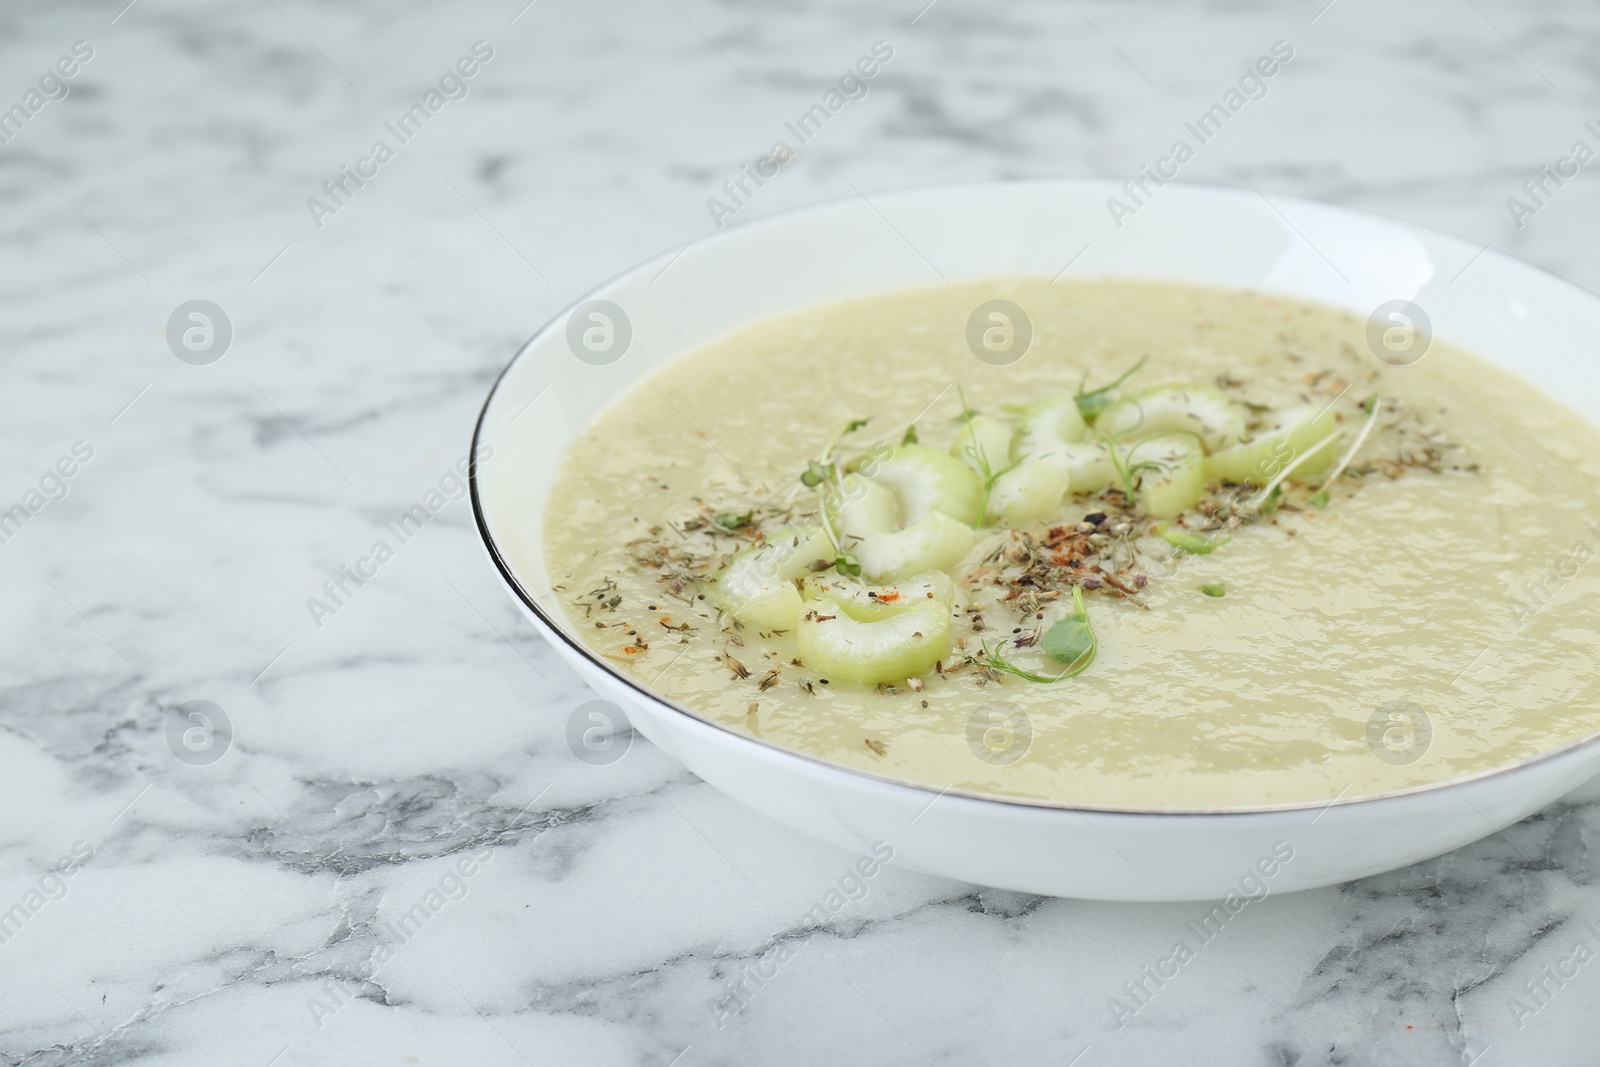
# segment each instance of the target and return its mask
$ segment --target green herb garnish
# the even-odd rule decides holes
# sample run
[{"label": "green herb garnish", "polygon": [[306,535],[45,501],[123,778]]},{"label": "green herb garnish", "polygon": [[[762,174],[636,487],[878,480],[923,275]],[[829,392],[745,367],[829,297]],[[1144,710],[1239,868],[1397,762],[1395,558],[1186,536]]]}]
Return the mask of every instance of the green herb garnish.
[{"label": "green herb garnish", "polygon": [[983,479],[982,502],[982,513],[986,518],[988,514],[988,506],[992,491],[999,478],[1020,466],[1022,461],[1020,460],[999,471],[993,471],[986,458],[973,450],[968,450],[980,467]]},{"label": "green herb garnish", "polygon": [[1264,514],[1270,514],[1276,511],[1280,504],[1283,497],[1281,484],[1273,487],[1261,504],[1259,510]]},{"label": "green herb garnish", "polygon": [[1324,508],[1328,506],[1329,502],[1329,496],[1327,490],[1324,488],[1315,492],[1308,497],[1308,503],[1317,508]]},{"label": "green herb garnish", "polygon": [[1149,356],[1143,356],[1127,371],[1109,385],[1090,391],[1084,389],[1087,379],[1087,372],[1080,381],[1079,387],[1074,399],[1081,415],[1087,420],[1092,420],[1112,403],[1110,394],[1144,366]]},{"label": "green herb garnish", "polygon": [[1081,663],[1080,670],[1093,660],[1097,647],[1097,640],[1088,619],[1081,587],[1074,585],[1073,589],[1074,599],[1074,614],[1056,621],[1042,635],[1041,646],[1049,657],[1070,667]]},{"label": "green herb garnish", "polygon": [[998,649],[985,648],[986,660],[984,666],[993,671],[1011,675],[1031,682],[1048,684],[1074,675],[1070,674],[1050,676],[1028,671],[1012,664],[1003,657]]},{"label": "green herb garnish", "polygon": [[1159,523],[1155,528],[1156,532],[1165,540],[1176,547],[1195,554],[1209,554],[1217,547],[1231,539],[1228,535],[1221,535],[1215,538],[1211,538],[1171,528],[1167,523]]},{"label": "green herb garnish", "polygon": [[1046,684],[1077,676],[1093,662],[1097,651],[1097,640],[1089,622],[1081,587],[1073,586],[1074,614],[1058,620],[1046,630],[1040,642],[1049,657],[1064,664],[1066,669],[1055,675],[1046,675],[1021,668],[1007,661],[998,648],[984,648],[986,665],[989,669],[1021,678],[1027,681]]},{"label": "green herb garnish", "polygon": [[814,488],[826,481],[834,479],[838,473],[837,463],[833,460],[833,454],[840,441],[849,434],[868,425],[872,419],[868,418],[851,420],[834,433],[820,453],[807,463],[807,470],[800,475],[800,482],[808,488]]},{"label": "green herb garnish", "polygon": [[1133,450],[1132,446],[1127,452],[1120,452],[1115,442],[1101,433],[1102,438],[1107,446],[1109,457],[1124,487],[1124,493],[1130,502],[1135,498],[1135,478],[1146,470],[1161,471],[1165,469],[1161,463],[1151,459],[1130,465],[1127,457]]},{"label": "green herb garnish", "polygon": [[[978,445],[975,434],[971,445],[963,450],[978,468],[982,481],[982,514],[986,517],[988,513],[988,503],[993,489],[999,478],[1020,466],[1023,460],[1019,460],[997,471],[993,467],[987,456]],[[964,424],[969,423],[980,414],[977,410],[966,408],[965,396],[958,385],[958,392],[964,410],[957,420]]]},{"label": "green herb garnish", "polygon": [[[801,484],[808,488],[816,488],[829,482],[842,494],[844,489],[843,474],[840,464],[833,455],[842,439],[849,434],[868,425],[872,419],[868,418],[851,420],[833,434],[819,454],[807,462],[807,468],[799,477]],[[833,520],[828,513],[826,490],[820,511],[821,524],[830,543],[839,554],[838,559],[842,564],[840,570],[854,561],[854,557],[844,552],[839,534],[834,528]],[[857,568],[854,573],[859,575],[859,564],[854,564]]]},{"label": "green herb garnish", "polygon": [[908,426],[902,439],[902,444],[918,444],[919,440],[914,423]]},{"label": "green herb garnish", "polygon": [[717,514],[714,518],[715,524],[726,529],[733,530],[749,525],[753,518],[753,511],[747,511],[742,514],[727,512]]},{"label": "green herb garnish", "polygon": [[1367,439],[1375,426],[1381,406],[1378,395],[1375,393],[1361,406],[1368,416],[1354,442],[1344,456],[1323,481],[1317,492],[1309,498],[1311,503],[1320,508],[1328,505],[1328,488],[1346,469]]},{"label": "green herb garnish", "polygon": [[977,410],[968,406],[964,396],[964,389],[959,385],[957,386],[958,396],[961,406],[961,410],[956,419],[957,423],[965,423],[969,422],[979,414]]},{"label": "green herb garnish", "polygon": [[1219,582],[1217,583],[1208,583],[1200,586],[1200,590],[1205,596],[1220,598],[1226,595],[1225,585]]}]

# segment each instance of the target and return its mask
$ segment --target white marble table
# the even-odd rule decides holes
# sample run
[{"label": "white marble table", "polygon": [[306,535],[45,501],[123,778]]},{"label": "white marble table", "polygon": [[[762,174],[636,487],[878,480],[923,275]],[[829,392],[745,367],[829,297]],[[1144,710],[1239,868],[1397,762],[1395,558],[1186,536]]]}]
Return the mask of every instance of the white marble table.
[{"label": "white marble table", "polygon": [[[1183,178],[1343,202],[1489,242],[1594,288],[1600,176],[1580,172],[1518,227],[1506,202],[1600,118],[1600,11],[1573,0],[1525,8],[1499,0],[1405,4],[1046,3],[750,4],[689,0],[349,3],[72,0],[0,10],[0,106],[23,105],[0,150],[1,510],[21,502],[28,517],[1,542],[0,1057],[8,1064],[921,1064],[1593,1064],[1600,963],[1555,983],[1579,941],[1600,948],[1600,804],[1576,797],[1472,847],[1404,872],[1258,904],[1119,1029],[1107,1004],[1169,947],[1197,906],[1123,906],[1023,897],[886,868],[825,927],[803,919],[853,861],[728,802],[641,740],[609,767],[575,760],[564,727],[587,693],[519,618],[476,548],[466,505],[454,499],[330,612],[307,608],[399,515],[450,478],[487,385],[523,337],[600,278],[712,228],[707,201],[876,40],[894,51],[869,88],[737,212],[740,220],[861,190],[972,178],[1137,174],[1280,39],[1294,58],[1184,169]],[[196,298],[221,306],[233,330],[224,358],[178,360],[164,339],[169,315]],[[491,52],[410,138],[387,130],[480,40]],[[209,700],[231,724],[205,737],[169,731],[174,711]],[[369,175],[334,202],[322,190],[345,164]],[[1512,1009],[1542,980],[1537,1012]]]}]

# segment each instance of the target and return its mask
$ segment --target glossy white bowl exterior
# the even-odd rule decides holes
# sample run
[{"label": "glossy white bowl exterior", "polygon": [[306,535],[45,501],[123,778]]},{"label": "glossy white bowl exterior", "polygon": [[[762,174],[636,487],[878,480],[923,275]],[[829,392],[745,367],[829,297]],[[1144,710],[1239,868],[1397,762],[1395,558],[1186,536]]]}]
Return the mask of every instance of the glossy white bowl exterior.
[{"label": "glossy white bowl exterior", "polygon": [[1409,298],[1425,309],[1437,334],[1518,372],[1593,420],[1600,420],[1600,362],[1583,358],[1600,328],[1600,300],[1535,268],[1450,237],[1326,205],[1202,187],[1169,185],[1117,227],[1106,204],[1121,188],[1101,181],[1050,181],[940,187],[838,202],[728,230],[642,265],[588,294],[623,307],[632,325],[632,343],[618,363],[593,367],[567,347],[567,312],[542,329],[513,360],[486,403],[476,437],[494,456],[473,471],[473,505],[490,557],[529,618],[592,687],[627,711],[638,731],[714,786],[782,823],[844,848],[866,853],[880,840],[893,848],[895,863],[958,879],[1033,893],[1122,900],[1217,900],[1326,885],[1385,871],[1449,851],[1526,816],[1600,772],[1600,734],[1494,772],[1377,798],[1248,811],[1173,812],[1079,809],[960,795],[831,765],[728,730],[662,698],[585,649],[566,625],[545,573],[541,542],[546,500],[566,448],[599,411],[671,358],[756,319],[828,300],[913,286],[1009,275],[1142,277],[1259,289],[1346,307],[1365,317],[1383,301]]}]

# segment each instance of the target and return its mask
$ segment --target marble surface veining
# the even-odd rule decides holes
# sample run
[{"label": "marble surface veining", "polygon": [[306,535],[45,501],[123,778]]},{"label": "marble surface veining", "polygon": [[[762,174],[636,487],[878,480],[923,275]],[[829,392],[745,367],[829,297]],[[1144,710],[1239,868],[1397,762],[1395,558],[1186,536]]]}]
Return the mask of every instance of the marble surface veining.
[{"label": "marble surface veining", "polygon": [[[642,740],[606,767],[574,759],[564,729],[588,692],[519,617],[483,559],[452,478],[483,392],[522,339],[559,308],[619,269],[713,229],[706,202],[876,40],[895,53],[860,98],[739,211],[740,220],[847,194],[961,179],[1136,173],[1278,39],[1296,51],[1269,89],[1185,167],[1185,179],[1330,200],[1459,233],[1596,287],[1600,177],[1584,171],[1520,221],[1505,203],[1600,119],[1600,10],[1577,0],[1210,2],[825,3],[718,0],[309,2],[305,0],[30,0],[0,8],[0,106],[24,105],[0,149],[0,505],[43,501],[0,546],[0,1059],[9,1064],[802,1064],[1593,1064],[1600,964],[1574,964],[1575,945],[1600,946],[1600,792],[1582,792],[1480,843],[1406,871],[1256,904],[1122,1027],[1107,1002],[1169,947],[1194,905],[1124,906],[1029,897],[883,868],[823,925],[805,918],[848,874],[853,858],[774,825],[714,792]],[[481,40],[493,53],[390,159],[360,165],[387,128]],[[220,361],[180,362],[165,340],[173,309],[202,298],[225,310],[233,339]],[[432,490],[446,498],[430,521],[335,605],[322,590]],[[347,164],[372,175],[335,203],[322,190]],[[223,710],[228,727],[173,716],[197,700]],[[1574,974],[1518,1013],[1546,968]]]}]

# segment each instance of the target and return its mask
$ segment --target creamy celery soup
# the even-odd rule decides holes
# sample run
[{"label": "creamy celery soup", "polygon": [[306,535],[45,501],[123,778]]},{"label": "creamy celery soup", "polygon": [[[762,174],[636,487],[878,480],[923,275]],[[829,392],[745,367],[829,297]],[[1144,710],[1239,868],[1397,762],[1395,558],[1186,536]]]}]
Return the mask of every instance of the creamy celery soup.
[{"label": "creamy celery soup", "polygon": [[[779,746],[869,773],[967,793],[1096,807],[1199,809],[1306,803],[1384,793],[1491,769],[1578,739],[1600,728],[1600,563],[1600,431],[1517,377],[1436,340],[1414,364],[1391,367],[1369,350],[1366,320],[1332,308],[1259,293],[1123,280],[1058,282],[1015,279],[894,292],[829,304],[756,323],[673,361],[607,409],[571,447],[550,500],[546,560],[572,632],[608,662],[692,713]],[[1027,316],[979,311],[998,299]]]}]

